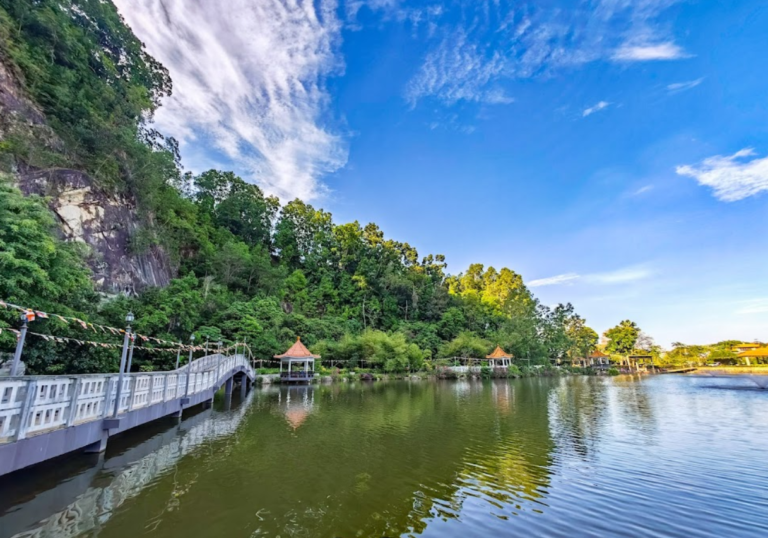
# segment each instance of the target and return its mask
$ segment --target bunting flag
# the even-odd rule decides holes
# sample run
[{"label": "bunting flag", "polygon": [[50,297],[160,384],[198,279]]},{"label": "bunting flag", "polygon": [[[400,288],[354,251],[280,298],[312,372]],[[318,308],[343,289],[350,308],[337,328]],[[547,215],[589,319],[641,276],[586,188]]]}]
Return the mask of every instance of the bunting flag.
[{"label": "bunting flag", "polygon": [[[126,331],[123,329],[91,323],[75,317],[63,316],[59,314],[38,311],[0,300],[0,307],[16,309],[24,313],[28,321],[33,321],[37,318],[44,319],[48,319],[52,316],[65,324],[72,322],[79,324],[82,329],[86,330],[90,329],[98,333],[100,328],[103,333],[109,332],[114,335],[123,335]],[[135,333],[132,334],[140,337],[144,343],[151,340],[155,343],[169,347],[164,349],[135,346],[137,349],[141,349],[152,352],[175,352],[180,349],[186,351],[202,351],[205,349],[203,345],[196,346],[192,346],[172,341],[164,340],[159,338],[146,336]],[[90,342],[64,337],[50,337],[58,343],[73,342],[83,345]],[[14,329],[7,329],[13,332],[20,338],[20,332]],[[221,350],[223,352],[234,349],[235,345]],[[121,344],[108,344],[115,347],[121,347]],[[37,335],[39,333],[29,333]]]}]

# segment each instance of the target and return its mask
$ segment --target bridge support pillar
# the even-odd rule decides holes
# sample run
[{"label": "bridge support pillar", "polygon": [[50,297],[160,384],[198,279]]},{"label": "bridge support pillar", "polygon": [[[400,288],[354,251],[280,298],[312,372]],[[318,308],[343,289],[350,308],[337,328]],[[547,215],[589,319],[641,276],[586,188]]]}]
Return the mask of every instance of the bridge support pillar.
[{"label": "bridge support pillar", "polygon": [[84,453],[100,453],[105,451],[106,449],[109,433],[103,430],[102,435],[100,440],[88,445],[84,447]]},{"label": "bridge support pillar", "polygon": [[244,399],[246,395],[248,390],[248,379],[247,375],[243,374],[241,378],[240,391],[240,397]]}]

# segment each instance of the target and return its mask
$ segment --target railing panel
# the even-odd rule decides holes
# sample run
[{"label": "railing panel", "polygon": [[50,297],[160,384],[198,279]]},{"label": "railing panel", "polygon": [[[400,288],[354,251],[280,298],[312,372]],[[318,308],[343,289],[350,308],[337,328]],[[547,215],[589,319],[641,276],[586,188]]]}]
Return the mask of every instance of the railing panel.
[{"label": "railing panel", "polygon": [[[50,430],[96,420],[112,415],[114,411],[119,376],[115,374],[90,374],[75,376],[32,376],[0,379],[0,443],[10,442],[26,435],[38,435]],[[165,401],[172,401],[184,396],[187,391],[187,377],[189,376],[188,394],[196,394],[217,386],[222,381],[221,376],[241,365],[252,377],[255,373],[244,355],[228,356],[214,354],[198,359],[173,372],[143,373],[128,374],[123,377],[118,414]]]}]

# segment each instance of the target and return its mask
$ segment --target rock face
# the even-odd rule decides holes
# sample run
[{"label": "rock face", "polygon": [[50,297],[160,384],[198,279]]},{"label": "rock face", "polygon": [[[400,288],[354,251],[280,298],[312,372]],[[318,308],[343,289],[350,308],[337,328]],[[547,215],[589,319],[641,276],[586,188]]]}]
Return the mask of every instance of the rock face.
[{"label": "rock face", "polygon": [[[90,247],[91,255],[89,261],[97,289],[108,294],[121,293],[134,293],[148,286],[166,286],[174,275],[172,265],[166,253],[160,247],[153,247],[144,252],[132,252],[131,239],[141,227],[133,198],[107,192],[99,187],[92,177],[82,171],[64,168],[38,169],[17,160],[5,167],[12,169],[12,175],[25,195],[36,194],[49,197],[51,209],[59,219],[62,237],[66,240],[83,242]],[[0,141],[19,136],[49,151],[60,151],[64,146],[47,124],[43,114],[36,105],[27,98],[14,73],[8,68],[0,53]]]},{"label": "rock face", "polygon": [[62,235],[66,240],[83,242],[91,248],[92,254],[89,261],[97,288],[108,293],[134,293],[148,286],[166,286],[172,277],[171,263],[162,248],[153,247],[142,253],[133,253],[130,248],[131,237],[139,230],[140,224],[133,199],[108,193],[94,186],[92,178],[81,171],[66,169],[55,169],[39,170],[20,166],[17,175],[19,187],[26,194],[37,194],[50,198],[50,207],[60,221]]}]

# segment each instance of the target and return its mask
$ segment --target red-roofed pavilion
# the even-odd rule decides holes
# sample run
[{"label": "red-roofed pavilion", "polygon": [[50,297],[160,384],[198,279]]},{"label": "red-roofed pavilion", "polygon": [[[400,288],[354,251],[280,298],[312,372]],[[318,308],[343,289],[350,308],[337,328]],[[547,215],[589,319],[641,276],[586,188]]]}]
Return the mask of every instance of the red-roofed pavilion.
[{"label": "red-roofed pavilion", "polygon": [[295,343],[284,353],[280,355],[275,355],[274,358],[280,360],[280,372],[281,380],[288,382],[309,382],[314,376],[314,360],[321,356],[312,354],[301,341],[299,336]]},{"label": "red-roofed pavilion", "polygon": [[485,357],[489,360],[489,367],[495,367],[497,366],[502,367],[508,367],[511,363],[513,355],[505,352],[501,347],[497,345],[494,351],[489,355]]}]

